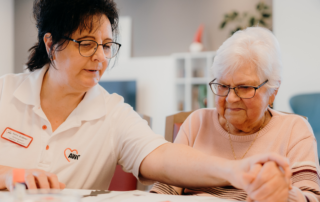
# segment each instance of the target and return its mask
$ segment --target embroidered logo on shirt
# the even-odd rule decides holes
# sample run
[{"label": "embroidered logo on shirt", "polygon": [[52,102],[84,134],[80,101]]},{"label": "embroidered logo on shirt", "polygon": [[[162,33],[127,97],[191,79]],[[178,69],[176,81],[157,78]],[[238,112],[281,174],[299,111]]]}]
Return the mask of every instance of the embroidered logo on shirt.
[{"label": "embroidered logo on shirt", "polygon": [[74,160],[78,160],[80,156],[79,154],[78,156],[78,151],[76,149],[72,150],[69,148],[67,148],[66,150],[65,148],[64,155],[68,162],[70,162],[70,159]]}]

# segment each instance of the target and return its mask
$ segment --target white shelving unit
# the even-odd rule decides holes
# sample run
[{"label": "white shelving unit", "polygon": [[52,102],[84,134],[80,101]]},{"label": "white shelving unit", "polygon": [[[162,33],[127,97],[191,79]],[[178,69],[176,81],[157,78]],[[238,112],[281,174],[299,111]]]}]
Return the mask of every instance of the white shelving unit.
[{"label": "white shelving unit", "polygon": [[214,100],[213,95],[208,84],[212,79],[210,68],[213,62],[213,59],[216,53],[214,52],[202,52],[198,53],[176,53],[172,55],[175,62],[175,99],[176,107],[177,111],[190,111],[195,110],[202,107],[206,107],[210,108],[214,107]]}]

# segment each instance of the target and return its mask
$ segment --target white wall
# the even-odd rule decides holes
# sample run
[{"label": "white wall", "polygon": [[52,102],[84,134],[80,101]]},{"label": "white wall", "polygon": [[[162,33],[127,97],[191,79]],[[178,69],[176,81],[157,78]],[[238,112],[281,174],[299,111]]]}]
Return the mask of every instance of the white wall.
[{"label": "white wall", "polygon": [[119,61],[118,64],[109,71],[106,71],[101,80],[105,80],[109,81],[114,80],[137,80],[137,104],[136,108],[137,112],[146,115],[151,116],[152,120],[152,128],[155,133],[162,135],[164,135],[165,127],[165,117],[176,112],[174,103],[174,64],[171,57],[150,57],[146,58],[134,58],[124,61]]},{"label": "white wall", "polygon": [[[115,0],[119,9],[120,16],[128,16],[132,18],[132,34],[131,55],[135,57],[169,56],[173,53],[180,52],[187,52],[197,30],[200,24],[204,24],[203,42],[207,51],[215,51],[230,35],[230,30],[236,25],[228,24],[225,30],[220,30],[219,27],[225,14],[235,10],[242,14],[246,11],[253,14],[256,13],[255,8],[257,4],[260,0],[203,0],[199,1],[193,0]],[[33,0],[10,0],[15,2],[15,44],[15,72],[19,73],[23,71],[23,66],[27,61],[28,55],[28,50],[36,43],[37,37],[37,30],[35,26],[35,21],[32,14]],[[272,7],[272,0],[264,0],[265,3]],[[123,43],[122,50],[129,44]]]},{"label": "white wall", "polygon": [[13,65],[14,59],[13,60],[14,52],[14,1],[10,0],[0,0],[0,25],[1,29],[0,36],[1,41],[0,50],[0,76],[5,75],[3,74],[11,73],[13,72],[14,64]]},{"label": "white wall", "polygon": [[320,92],[320,0],[273,0],[273,17],[274,32],[279,41],[282,52],[284,69],[283,74],[283,80],[275,102],[275,108],[278,110],[290,112],[289,99],[295,94],[311,92]]},{"label": "white wall", "polygon": [[15,31],[14,36],[14,72],[17,73],[23,72],[28,59],[29,54],[28,50],[33,46],[34,46],[37,40],[37,32],[36,23],[33,17],[33,4],[34,0],[11,0],[14,1],[14,27]]}]

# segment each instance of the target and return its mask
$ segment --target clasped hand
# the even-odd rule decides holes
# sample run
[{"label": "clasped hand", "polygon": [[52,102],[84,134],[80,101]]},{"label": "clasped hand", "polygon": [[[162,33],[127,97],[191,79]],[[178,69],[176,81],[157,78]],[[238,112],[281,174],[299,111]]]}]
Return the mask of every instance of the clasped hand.
[{"label": "clasped hand", "polygon": [[287,201],[289,194],[289,190],[291,186],[290,180],[286,178],[284,173],[280,170],[278,165],[274,162],[268,162],[263,165],[259,164],[255,165],[252,170],[252,174],[256,176],[247,187],[245,191],[247,192],[248,196],[247,201],[252,202],[250,201],[269,202],[283,202]]},{"label": "clasped hand", "polygon": [[252,157],[239,161],[235,161],[233,167],[233,173],[230,177],[229,182],[234,186],[241,189],[245,190],[248,195],[247,200],[249,202],[255,201],[262,202],[283,202],[287,201],[289,195],[289,191],[292,187],[290,177],[291,179],[291,170],[287,159],[276,154],[266,154],[262,155],[258,155],[252,158]]}]

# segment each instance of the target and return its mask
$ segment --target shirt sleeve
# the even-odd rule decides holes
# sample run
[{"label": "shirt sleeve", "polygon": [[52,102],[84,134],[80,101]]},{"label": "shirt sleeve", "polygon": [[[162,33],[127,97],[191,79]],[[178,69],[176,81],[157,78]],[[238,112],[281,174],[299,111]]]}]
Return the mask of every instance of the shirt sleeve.
[{"label": "shirt sleeve", "polygon": [[151,130],[146,121],[141,118],[128,104],[121,102],[116,107],[113,114],[113,121],[115,124],[114,128],[115,132],[114,142],[115,146],[115,152],[118,159],[118,164],[120,164],[124,171],[133,173],[133,174],[137,179],[146,184],[152,183],[154,182],[147,179],[141,178],[141,176],[139,180],[139,171],[140,165],[144,158],[150,153],[158,147],[167,142],[162,136],[156,134]]},{"label": "shirt sleeve", "polygon": [[294,187],[290,192],[289,201],[305,201],[316,202],[320,201],[320,189],[319,166],[319,162],[318,158],[316,140],[313,134],[312,129],[310,125],[304,118],[298,117],[293,126],[289,144],[288,149],[287,157],[289,158],[292,170],[292,183]]}]

